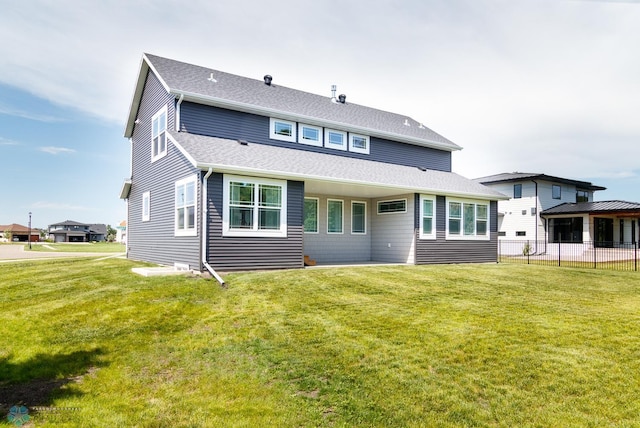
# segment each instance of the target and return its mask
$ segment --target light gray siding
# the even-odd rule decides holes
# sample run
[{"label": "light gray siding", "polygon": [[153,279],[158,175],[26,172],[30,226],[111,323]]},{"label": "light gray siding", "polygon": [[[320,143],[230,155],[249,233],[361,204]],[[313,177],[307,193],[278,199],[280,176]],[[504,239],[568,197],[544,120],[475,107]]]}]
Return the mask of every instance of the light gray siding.
[{"label": "light gray siding", "polygon": [[208,214],[208,261],[213,268],[220,271],[230,271],[264,269],[303,268],[303,227],[302,216],[304,192],[304,182],[287,181],[287,237],[281,238],[251,237],[228,237],[222,235],[223,201],[223,174],[215,173],[209,177],[207,194]]},{"label": "light gray siding", "polygon": [[[374,261],[394,263],[408,263],[413,264],[415,251],[414,220],[415,201],[413,193],[391,197],[386,197],[382,199],[374,199],[372,203],[372,258]],[[377,214],[377,205],[378,201],[397,200],[400,199],[407,199],[407,211],[404,213],[399,213]]]},{"label": "light gray siding", "polygon": [[[368,199],[356,198],[347,198],[339,196],[316,195],[310,194],[304,196],[318,198],[319,202],[318,227],[318,233],[304,233],[304,254],[319,263],[363,262],[371,260],[371,242],[372,238],[371,213],[371,203]],[[327,233],[327,199],[343,200],[343,234]],[[367,202],[366,234],[352,234],[352,210],[351,201]]]},{"label": "light gray siding", "polygon": [[[199,236],[175,236],[175,182],[194,174],[200,177],[200,172],[194,168],[170,142],[167,143],[167,155],[151,163],[151,140],[152,116],[160,110],[163,106],[167,105],[167,128],[170,132],[174,125],[174,99],[167,93],[154,75],[149,73],[137,117],[139,122],[134,129],[132,137],[132,185],[129,197],[128,222],[128,258],[170,265],[177,263],[187,264],[193,269],[200,270],[199,250],[200,250]],[[150,192],[150,220],[142,222],[142,195],[146,192]],[[199,230],[200,215],[198,210],[196,230]]]},{"label": "light gray siding", "polygon": [[490,239],[485,241],[463,240],[446,240],[446,198],[442,196],[436,196],[436,240],[419,240],[419,195],[416,195],[415,214],[416,260],[416,264],[470,263],[497,262],[497,201],[490,201]]},{"label": "light gray siding", "polygon": [[363,154],[336,150],[296,143],[292,143],[269,139],[269,117],[245,113],[192,103],[184,102],[181,106],[181,130],[189,133],[231,139],[244,139],[250,142],[289,148],[389,163],[410,166],[422,167],[434,170],[451,172],[451,152],[407,144],[372,137],[370,141],[370,154]]}]

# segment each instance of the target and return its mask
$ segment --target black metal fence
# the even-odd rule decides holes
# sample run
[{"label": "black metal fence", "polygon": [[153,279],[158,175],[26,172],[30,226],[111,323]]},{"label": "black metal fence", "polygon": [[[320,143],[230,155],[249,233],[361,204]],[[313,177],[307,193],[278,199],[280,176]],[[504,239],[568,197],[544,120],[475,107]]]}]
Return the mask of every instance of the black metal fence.
[{"label": "black metal fence", "polygon": [[527,240],[498,240],[498,263],[516,263],[588,268],[633,271],[638,271],[640,251],[638,243],[601,242],[587,241],[580,243],[551,243],[543,241]]}]

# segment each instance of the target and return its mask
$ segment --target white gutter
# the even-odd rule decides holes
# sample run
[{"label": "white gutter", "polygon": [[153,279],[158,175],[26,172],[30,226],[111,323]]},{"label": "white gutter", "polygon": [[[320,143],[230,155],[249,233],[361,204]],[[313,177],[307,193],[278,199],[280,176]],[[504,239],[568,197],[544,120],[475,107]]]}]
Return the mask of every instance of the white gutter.
[{"label": "white gutter", "polygon": [[175,121],[175,130],[180,133],[180,128],[181,108],[180,109],[182,101],[183,103],[184,98],[184,94],[181,94],[178,100],[176,108]]},{"label": "white gutter", "polygon": [[207,201],[208,179],[213,172],[213,168],[209,167],[207,172],[203,179],[201,196],[202,202],[201,230],[202,236],[202,245],[201,256],[202,264],[220,284],[221,286],[225,286],[225,282],[220,276],[207,262],[207,247],[208,242],[207,237],[207,225],[208,223],[207,218],[208,206]]}]

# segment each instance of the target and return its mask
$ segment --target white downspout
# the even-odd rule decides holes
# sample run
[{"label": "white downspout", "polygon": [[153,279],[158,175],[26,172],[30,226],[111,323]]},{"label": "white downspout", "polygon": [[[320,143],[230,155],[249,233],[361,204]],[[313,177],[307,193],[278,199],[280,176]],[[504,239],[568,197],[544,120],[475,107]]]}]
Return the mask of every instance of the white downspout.
[{"label": "white downspout", "polygon": [[201,259],[203,265],[220,284],[221,286],[225,286],[225,282],[213,268],[208,264],[207,257],[208,240],[207,237],[207,226],[208,222],[207,218],[208,208],[207,199],[208,179],[214,171],[210,166],[207,172],[203,179],[202,190],[202,217],[201,222],[202,244],[202,255]]},{"label": "white downspout", "polygon": [[176,107],[175,122],[175,130],[180,133],[180,127],[181,107],[181,103],[183,102],[184,98],[184,94],[180,94]]}]

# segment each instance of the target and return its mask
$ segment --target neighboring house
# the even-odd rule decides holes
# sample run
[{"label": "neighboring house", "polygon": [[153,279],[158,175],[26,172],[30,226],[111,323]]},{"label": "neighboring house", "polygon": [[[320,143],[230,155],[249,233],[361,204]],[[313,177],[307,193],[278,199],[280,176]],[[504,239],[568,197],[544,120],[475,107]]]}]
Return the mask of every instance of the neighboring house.
[{"label": "neighboring house", "polygon": [[48,231],[49,237],[55,241],[53,242],[81,242],[104,241],[106,240],[107,229],[105,224],[87,224],[69,220],[67,221],[50,225],[49,224]]},{"label": "neighboring house", "polygon": [[[0,239],[3,241],[7,240],[23,242],[29,242],[29,235],[31,242],[38,242],[40,239],[40,229],[30,228],[16,223],[8,225],[0,225]],[[10,238],[5,238],[5,232],[9,232]]]},{"label": "neighboring house", "polygon": [[521,173],[517,172],[500,174],[474,179],[479,182],[509,196],[510,200],[503,200],[498,203],[498,227],[500,238],[507,240],[517,240],[556,243],[579,243],[595,241],[597,246],[613,246],[619,242],[635,243],[638,236],[637,220],[640,216],[640,204],[617,201],[594,202],[594,192],[606,189],[588,182],[557,177],[536,173]]},{"label": "neighboring house", "polygon": [[126,242],[127,228],[127,224],[126,220],[124,220],[120,222],[120,223],[116,228],[116,242],[120,243],[124,243]]},{"label": "neighboring house", "polygon": [[304,267],[304,255],[319,263],[387,262],[412,264],[497,261],[497,200],[506,198],[502,194],[451,172],[451,154],[460,147],[411,118],[347,102],[345,96],[321,96],[281,86],[269,75],[260,81],[146,54],[142,60],[125,131],[131,143],[131,177],[124,182],[120,197],[128,201],[127,240],[129,258],[199,270],[235,270]]}]

